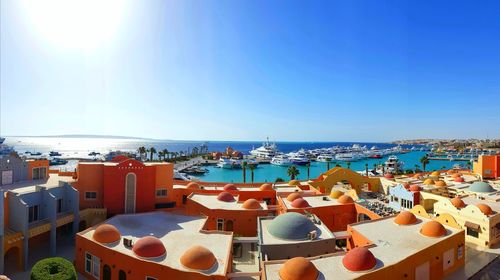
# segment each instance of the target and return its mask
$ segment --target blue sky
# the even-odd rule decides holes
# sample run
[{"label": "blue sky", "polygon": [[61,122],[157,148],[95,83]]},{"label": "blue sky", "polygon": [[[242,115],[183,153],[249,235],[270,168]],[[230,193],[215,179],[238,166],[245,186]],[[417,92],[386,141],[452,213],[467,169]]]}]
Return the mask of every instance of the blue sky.
[{"label": "blue sky", "polygon": [[137,136],[163,139],[260,140],[268,136],[272,139],[296,141],[385,141],[414,138],[473,138],[500,137],[500,30],[500,1],[189,1],[101,1],[88,0],[75,6],[55,0],[33,2],[6,0],[1,2],[1,74],[0,135],[100,134]]}]

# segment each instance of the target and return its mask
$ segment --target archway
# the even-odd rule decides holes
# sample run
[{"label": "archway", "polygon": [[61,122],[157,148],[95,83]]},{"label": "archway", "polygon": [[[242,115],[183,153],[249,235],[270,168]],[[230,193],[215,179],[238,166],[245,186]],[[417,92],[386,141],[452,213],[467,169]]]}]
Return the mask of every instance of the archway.
[{"label": "archway", "polygon": [[103,280],[111,280],[111,268],[107,264],[103,266]]},{"label": "archway", "polygon": [[4,272],[7,274],[13,273],[17,270],[15,269],[16,267],[18,271],[23,269],[23,267],[20,248],[16,246],[9,248],[5,253],[4,258],[4,267],[6,271]]},{"label": "archway", "polygon": [[136,175],[133,173],[129,173],[126,175],[125,194],[125,212],[126,214],[131,213],[135,213],[136,203]]},{"label": "archway", "polygon": [[125,271],[121,270],[119,270],[119,272],[118,279],[121,280],[126,280],[126,275]]}]

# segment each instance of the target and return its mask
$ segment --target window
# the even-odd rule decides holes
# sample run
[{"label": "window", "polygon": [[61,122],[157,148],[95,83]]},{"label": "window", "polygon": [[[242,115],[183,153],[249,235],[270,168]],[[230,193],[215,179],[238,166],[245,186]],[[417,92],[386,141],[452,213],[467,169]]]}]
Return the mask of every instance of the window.
[{"label": "window", "polygon": [[125,271],[121,270],[120,269],[119,274],[118,280],[126,280],[126,275]]},{"label": "window", "polygon": [[223,231],[224,229],[224,219],[217,219],[217,230]]},{"label": "window", "polygon": [[97,199],[97,192],[85,192],[85,200],[93,200]]},{"label": "window", "polygon": [[479,233],[478,232],[478,231],[471,228],[467,227],[467,235],[477,238],[478,238]]},{"label": "window", "polygon": [[167,195],[167,189],[157,189],[156,192],[156,196],[159,197],[166,197]]},{"label": "window", "polygon": [[97,279],[99,279],[100,265],[100,259],[88,253],[86,253],[85,271],[93,276]]},{"label": "window", "polygon": [[460,259],[463,257],[463,251],[464,247],[463,245],[459,245],[457,251],[457,258]]},{"label": "window", "polygon": [[156,280],[158,279],[150,276],[146,276],[146,279],[144,280]]},{"label": "window", "polygon": [[62,202],[62,199],[58,199],[57,202],[57,213],[61,213],[62,211],[62,207],[63,209],[62,204],[63,206]]},{"label": "window", "polygon": [[29,223],[39,220],[39,207],[38,205],[34,205],[34,206],[29,207]]}]

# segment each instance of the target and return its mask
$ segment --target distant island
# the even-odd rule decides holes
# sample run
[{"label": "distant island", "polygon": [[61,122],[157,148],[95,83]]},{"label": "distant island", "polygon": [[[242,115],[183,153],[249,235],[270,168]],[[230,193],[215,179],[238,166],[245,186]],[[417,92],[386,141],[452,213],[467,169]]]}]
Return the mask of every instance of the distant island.
[{"label": "distant island", "polygon": [[[63,135],[48,135],[28,136],[9,136],[12,137],[35,137],[56,138],[96,138],[117,139],[127,139],[146,140],[150,141],[159,140],[157,139],[149,138],[137,137],[127,136],[107,135],[99,135],[79,134],[67,134]],[[167,140],[161,140],[164,141],[169,141]]]}]

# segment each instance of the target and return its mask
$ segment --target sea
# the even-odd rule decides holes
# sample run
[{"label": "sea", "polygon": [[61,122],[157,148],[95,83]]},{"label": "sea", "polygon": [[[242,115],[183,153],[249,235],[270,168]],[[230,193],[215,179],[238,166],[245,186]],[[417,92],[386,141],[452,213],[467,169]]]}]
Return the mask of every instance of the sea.
[{"label": "sea", "polygon": [[[61,158],[70,159],[67,165],[50,167],[65,170],[74,170],[78,161],[74,158],[91,159],[95,158],[88,154],[94,152],[105,154],[117,150],[135,152],[141,146],[148,148],[153,147],[158,151],[165,149],[171,152],[190,151],[195,147],[208,146],[209,151],[223,151],[229,146],[247,155],[251,150],[262,145],[260,141],[190,141],[139,139],[135,138],[75,137],[6,137],[4,144],[13,147],[20,155],[28,155],[27,152],[33,153],[40,152],[44,156],[48,156],[50,151],[56,151],[62,154]],[[357,144],[369,147],[376,146],[380,149],[394,147],[394,144],[386,143],[351,142],[286,142],[276,141],[279,151],[286,153],[302,149],[312,149],[339,146],[350,146]],[[204,175],[197,176],[201,181],[220,182],[243,182],[243,176],[242,169],[223,169],[212,166],[207,166],[208,172]],[[254,182],[272,182],[279,178],[289,180],[286,167],[277,166],[269,164],[260,164],[254,171]],[[321,162],[312,162],[309,170],[304,166],[297,166],[300,172],[297,179],[315,178],[327,170],[327,163]],[[427,153],[417,150],[396,156],[405,163],[403,169],[415,169],[415,165],[421,165],[419,159]],[[462,161],[438,160],[431,160],[425,170],[449,169],[458,164],[465,168],[466,162]],[[358,171],[365,170],[365,163],[370,169],[375,164],[382,164],[387,160],[387,156],[380,159],[366,159],[350,163],[350,169]],[[347,167],[347,162],[331,162],[330,169],[338,163],[343,167]],[[247,170],[247,182],[251,181],[250,171]],[[403,148],[410,148],[414,146],[403,145]]]}]

